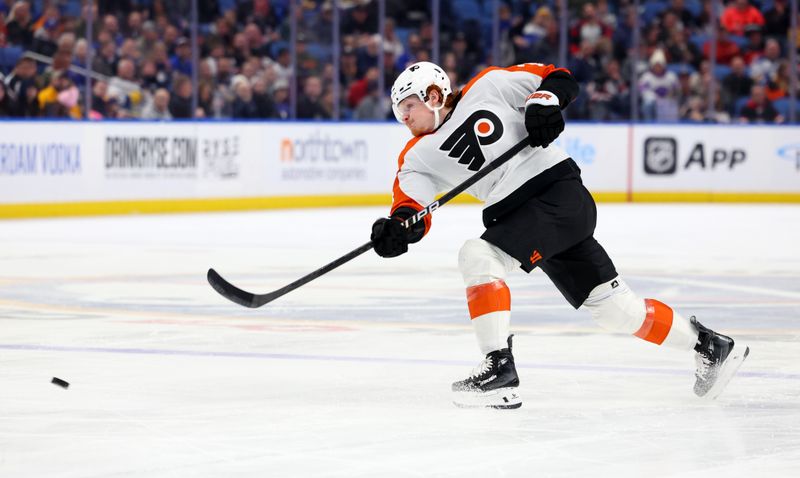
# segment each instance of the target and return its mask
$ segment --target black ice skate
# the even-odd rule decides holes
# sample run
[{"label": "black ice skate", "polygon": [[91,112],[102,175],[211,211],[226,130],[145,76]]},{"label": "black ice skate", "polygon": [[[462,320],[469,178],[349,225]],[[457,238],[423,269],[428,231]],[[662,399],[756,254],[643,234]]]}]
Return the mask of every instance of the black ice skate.
[{"label": "black ice skate", "polygon": [[520,396],[518,392],[519,380],[515,367],[514,358],[511,351],[513,335],[508,337],[508,348],[501,349],[487,354],[486,358],[475,368],[467,379],[452,383],[452,390],[454,394],[454,404],[461,407],[483,407],[503,409],[511,409],[518,408],[522,405]]},{"label": "black ice skate", "polygon": [[697,327],[699,334],[695,348],[696,354],[695,358],[697,366],[694,390],[696,395],[713,400],[722,392],[735,373],[749,354],[749,347],[742,345],[735,346],[734,340],[729,337],[716,333],[700,324],[693,316],[690,321]]}]

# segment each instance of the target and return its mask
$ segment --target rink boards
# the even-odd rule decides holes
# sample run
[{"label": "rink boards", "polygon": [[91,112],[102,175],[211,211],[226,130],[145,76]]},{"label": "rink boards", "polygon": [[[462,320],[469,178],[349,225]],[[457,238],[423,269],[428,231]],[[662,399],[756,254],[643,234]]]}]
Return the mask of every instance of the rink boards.
[{"label": "rink boards", "polygon": [[[0,217],[23,217],[148,212],[202,211],[358,205],[388,205],[399,153],[410,138],[406,128],[395,123],[201,122],[11,122],[3,122],[0,134]],[[582,168],[584,181],[599,201],[800,202],[800,126],[570,124],[557,142]]]}]

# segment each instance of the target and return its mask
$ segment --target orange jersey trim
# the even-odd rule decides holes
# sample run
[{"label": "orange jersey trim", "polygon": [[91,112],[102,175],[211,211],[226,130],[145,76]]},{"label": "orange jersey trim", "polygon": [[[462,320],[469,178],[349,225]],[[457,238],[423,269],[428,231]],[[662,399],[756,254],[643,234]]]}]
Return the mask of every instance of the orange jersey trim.
[{"label": "orange jersey trim", "polygon": [[571,74],[571,72],[564,68],[556,68],[553,64],[546,65],[535,63],[523,63],[525,64],[515,65],[504,68],[493,66],[483,70],[466,84],[462,90],[462,95],[466,94],[475,82],[491,71],[499,70],[503,70],[512,72],[523,71],[539,76],[543,79],[555,71],[562,71]]},{"label": "orange jersey trim", "polygon": [[645,319],[641,327],[634,335],[647,341],[660,345],[662,344],[668,335],[673,322],[673,312],[670,307],[654,299],[645,299],[646,313]]},{"label": "orange jersey trim", "polygon": [[467,288],[467,299],[471,320],[491,312],[504,311],[510,311],[510,291],[504,280],[498,280],[493,282],[474,286]]},{"label": "orange jersey trim", "polygon": [[[401,188],[399,182],[399,172],[403,167],[405,154],[425,135],[421,135],[413,138],[408,142],[400,154],[398,160],[398,169],[393,186],[393,203],[390,211],[390,215],[394,213],[398,208],[405,207],[409,207],[417,211],[421,211],[424,207],[404,193]],[[427,214],[423,219],[425,227],[425,234],[427,234],[431,226],[431,215]]]}]

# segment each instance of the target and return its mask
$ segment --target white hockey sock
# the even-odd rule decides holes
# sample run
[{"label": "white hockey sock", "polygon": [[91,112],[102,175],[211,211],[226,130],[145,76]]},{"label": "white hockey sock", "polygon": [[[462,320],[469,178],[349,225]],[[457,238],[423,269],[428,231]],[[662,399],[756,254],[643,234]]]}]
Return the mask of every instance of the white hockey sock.
[{"label": "white hockey sock", "polygon": [[498,280],[490,283],[469,287],[467,291],[468,304],[473,327],[480,350],[485,354],[507,347],[507,338],[509,334],[510,322],[510,292],[504,281]]}]

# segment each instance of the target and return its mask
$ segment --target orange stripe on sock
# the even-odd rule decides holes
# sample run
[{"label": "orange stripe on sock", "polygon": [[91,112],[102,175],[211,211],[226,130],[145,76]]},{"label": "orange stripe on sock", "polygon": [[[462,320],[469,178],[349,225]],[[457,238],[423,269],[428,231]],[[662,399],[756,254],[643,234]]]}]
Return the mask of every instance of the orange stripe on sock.
[{"label": "orange stripe on sock", "polygon": [[470,316],[473,319],[488,313],[499,311],[510,311],[510,290],[504,281],[499,280],[493,282],[474,286],[467,288],[467,297]]},{"label": "orange stripe on sock", "polygon": [[644,322],[639,330],[634,335],[645,340],[659,345],[663,343],[670,331],[673,320],[673,312],[670,307],[654,299],[645,299],[646,311],[646,316]]}]

